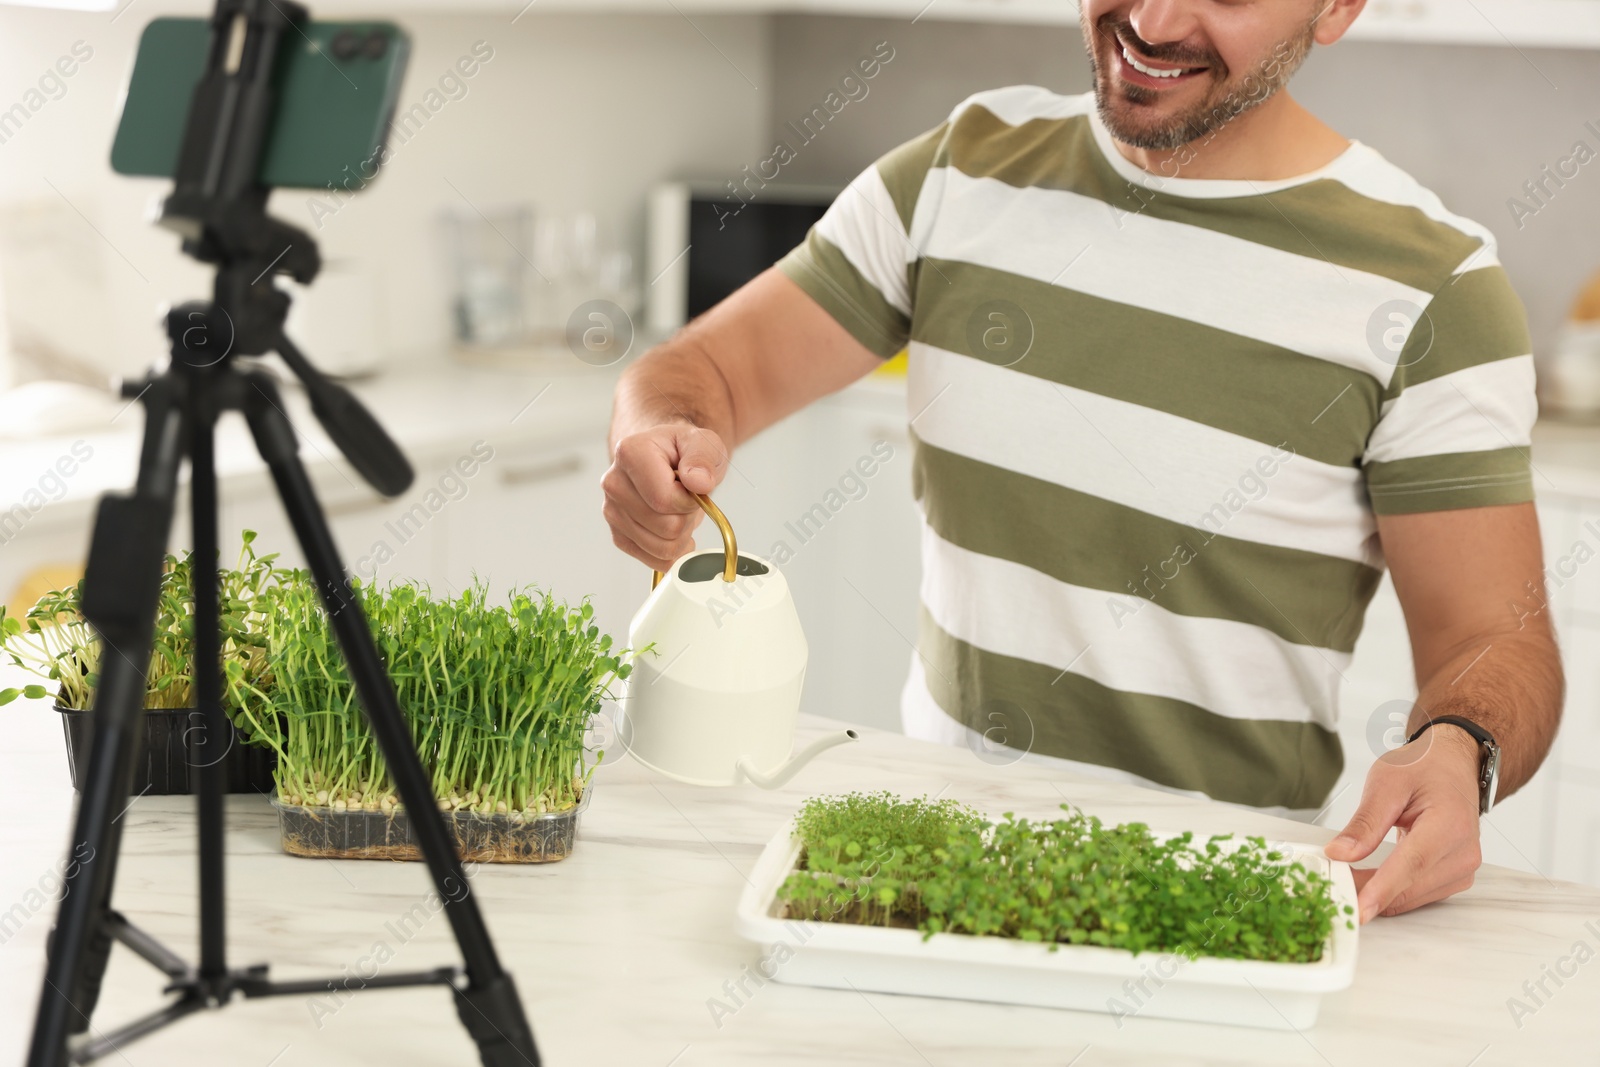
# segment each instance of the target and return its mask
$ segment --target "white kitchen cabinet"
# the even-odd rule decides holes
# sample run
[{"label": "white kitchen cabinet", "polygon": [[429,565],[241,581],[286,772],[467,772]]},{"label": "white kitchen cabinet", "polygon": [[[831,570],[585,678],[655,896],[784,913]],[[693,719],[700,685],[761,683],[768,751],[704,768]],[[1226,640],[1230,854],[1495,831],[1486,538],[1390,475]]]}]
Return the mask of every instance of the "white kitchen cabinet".
[{"label": "white kitchen cabinet", "polygon": [[1550,600],[1561,643],[1567,688],[1562,725],[1541,777],[1550,774],[1556,784],[1550,792],[1546,814],[1548,861],[1541,871],[1551,878],[1600,884],[1600,503],[1585,498],[1553,496],[1548,504],[1541,503],[1541,515],[1550,512],[1563,529],[1553,546],[1547,533],[1547,574],[1553,590]]},{"label": "white kitchen cabinet", "polygon": [[[715,498],[733,527],[742,549],[776,562],[792,592],[810,650],[801,710],[891,730],[899,730],[899,697],[916,632],[920,563],[916,513],[910,490],[911,453],[905,427],[904,389],[896,379],[870,378],[788,418],[741,446]],[[717,546],[716,530],[707,522],[697,533],[697,548],[709,551]]]},{"label": "white kitchen cabinet", "polygon": [[615,548],[601,512],[603,498],[599,483],[608,463],[604,443],[597,435],[592,441],[497,447],[491,460],[483,464],[464,498],[450,507],[446,515],[447,561],[443,570],[447,590],[459,591],[477,578],[487,583],[493,596],[502,597],[509,588],[536,585],[575,605],[587,597],[594,606],[596,623],[622,646],[626,641],[628,622],[651,588],[649,570]]},{"label": "white kitchen cabinet", "polygon": [[[1350,31],[1353,39],[1503,46],[1524,45],[1572,48],[1600,46],[1600,4],[1592,0],[1371,0]],[[1075,25],[1078,21],[1078,4],[1050,0],[913,0],[777,0],[774,7],[811,13],[876,14],[909,18]]]},{"label": "white kitchen cabinet", "polygon": [[1600,885],[1600,777],[1592,774],[1578,776],[1562,775],[1556,790],[1551,815],[1554,859],[1547,877],[1591,885]]},{"label": "white kitchen cabinet", "polygon": [[1582,771],[1600,783],[1600,629],[1592,625],[1576,624],[1563,635],[1563,657],[1567,675],[1567,699],[1555,756],[1574,773]]},{"label": "white kitchen cabinet", "polygon": [[23,586],[33,587],[43,577],[47,584],[54,585],[75,572],[80,572],[86,562],[90,536],[88,525],[77,517],[65,520],[53,519],[47,512],[34,517],[21,531],[0,545],[0,603],[4,603],[13,615],[23,615],[32,605],[32,596],[20,596]]},{"label": "white kitchen cabinet", "polygon": [[[323,466],[313,480],[347,573],[369,582],[402,579],[440,584],[445,548],[440,524],[433,517],[423,518],[421,494],[416,486],[395,500],[387,500],[368,487],[353,472],[333,473]],[[283,566],[304,567],[306,563],[287,516],[268,478],[251,476],[223,486],[223,510],[220,539],[222,563],[230,566],[237,558],[239,532],[248,528],[257,532],[256,553],[278,552]],[[432,468],[413,459],[419,468],[419,484]]]},{"label": "white kitchen cabinet", "polygon": [[[815,483],[819,491],[865,486],[859,499],[851,499],[828,524],[828,578],[817,591],[813,612],[827,620],[820,633],[833,693],[825,695],[841,717],[895,730],[900,728],[899,700],[917,637],[921,570],[918,509],[911,492],[913,455],[907,428],[903,390],[886,391],[868,386],[837,397],[827,411],[833,426],[827,458]],[[821,714],[823,704],[811,708]]]},{"label": "white kitchen cabinet", "polygon": [[1565,598],[1568,623],[1600,627],[1600,500],[1575,499],[1563,502],[1565,509],[1571,516],[1564,540],[1545,561],[1551,584],[1560,586],[1556,596]]},{"label": "white kitchen cabinet", "polygon": [[1600,46],[1600,4],[1592,0],[1372,0],[1351,29],[1352,39],[1390,40],[1499,46],[1525,45],[1563,48]]},{"label": "white kitchen cabinet", "polygon": [[[1538,506],[1545,565],[1550,569],[1572,553],[1578,538],[1580,506],[1575,502],[1557,495],[1540,501]],[[1558,575],[1548,582],[1545,594],[1546,609],[1557,629],[1558,636],[1565,634],[1575,612],[1575,606],[1585,590],[1585,581],[1561,580]],[[1537,604],[1531,596],[1518,610],[1538,610]]]},{"label": "white kitchen cabinet", "polygon": [[1550,494],[1539,506],[1545,553],[1548,609],[1560,643],[1567,688],[1561,727],[1547,761],[1534,782],[1544,784],[1539,798],[1520,795],[1512,803],[1540,812],[1543,855],[1537,869],[1547,877],[1600,884],[1600,871],[1589,858],[1600,845],[1600,835],[1585,841],[1584,833],[1600,834],[1600,828],[1583,805],[1600,805],[1600,793],[1573,787],[1584,780],[1600,782],[1600,533],[1600,507],[1587,499]]},{"label": "white kitchen cabinet", "polygon": [[[607,465],[604,446],[597,434],[550,443],[469,443],[412,457],[417,480],[399,499],[385,500],[361,483],[344,484],[340,475],[319,471],[324,506],[348,572],[370,581],[405,580],[426,583],[438,596],[454,596],[480,578],[498,601],[513,587],[537,586],[574,605],[589,597],[595,607],[597,625],[623,643],[630,617],[649,589],[649,573],[614,547],[601,513],[600,479]],[[265,492],[240,494],[245,498],[230,506],[224,542],[246,527],[259,531],[258,547],[283,550],[285,563],[302,566],[301,557],[275,498]]]},{"label": "white kitchen cabinet", "polygon": [[832,399],[821,411],[827,430],[813,459],[806,509],[838,507],[813,539],[820,573],[803,591],[803,608],[819,666],[819,689],[808,709],[820,714],[831,707],[839,718],[899,730],[899,700],[917,636],[920,571],[919,515],[911,493],[912,449],[907,431],[903,389],[871,381]]},{"label": "white kitchen cabinet", "polygon": [[[640,13],[684,16],[793,13],[929,20],[992,22],[1044,25],[1077,25],[1079,5],[1058,0],[540,0],[534,5],[525,0],[392,0],[388,9],[402,14],[407,11],[479,11],[533,18],[545,13]],[[1600,47],[1600,0],[1372,0],[1350,31],[1352,39],[1457,44],[1583,48]],[[317,9],[325,17],[352,12],[369,13],[367,0],[322,0]]]}]

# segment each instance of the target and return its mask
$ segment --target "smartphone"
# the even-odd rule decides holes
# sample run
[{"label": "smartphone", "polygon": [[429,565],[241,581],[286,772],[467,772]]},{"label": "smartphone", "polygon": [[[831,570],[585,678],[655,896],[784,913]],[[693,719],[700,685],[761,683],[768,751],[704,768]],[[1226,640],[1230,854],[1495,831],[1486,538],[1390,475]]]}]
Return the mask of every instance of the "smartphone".
[{"label": "smartphone", "polygon": [[[347,188],[353,176],[363,184],[373,178],[394,114],[411,43],[401,27],[386,21],[355,22],[306,22],[285,37],[277,71],[278,99],[260,164],[259,181],[271,187],[325,188],[331,184]],[[113,170],[129,176],[173,177],[196,84],[204,72],[211,24],[206,19],[163,17],[149,23],[142,35],[111,155]]]}]

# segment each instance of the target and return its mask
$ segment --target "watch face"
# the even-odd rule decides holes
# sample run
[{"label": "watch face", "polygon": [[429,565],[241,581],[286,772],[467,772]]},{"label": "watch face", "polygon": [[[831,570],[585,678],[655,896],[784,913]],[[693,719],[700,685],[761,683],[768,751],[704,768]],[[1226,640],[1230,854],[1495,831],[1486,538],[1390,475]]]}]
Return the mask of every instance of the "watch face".
[{"label": "watch face", "polygon": [[1490,743],[1483,746],[1488,750],[1480,777],[1480,814],[1488,814],[1495,800],[1498,786],[1498,775],[1500,756],[1499,745]]}]

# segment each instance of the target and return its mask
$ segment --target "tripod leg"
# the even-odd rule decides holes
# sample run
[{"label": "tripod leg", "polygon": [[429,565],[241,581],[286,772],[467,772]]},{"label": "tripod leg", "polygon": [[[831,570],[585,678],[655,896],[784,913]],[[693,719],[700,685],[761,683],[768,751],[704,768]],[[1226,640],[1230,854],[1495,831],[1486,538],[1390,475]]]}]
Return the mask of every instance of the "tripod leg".
[{"label": "tripod leg", "polygon": [[[225,908],[225,810],[227,741],[231,736],[221,703],[221,646],[218,577],[218,508],[214,456],[216,412],[208,389],[192,389],[188,409],[191,511],[193,551],[190,573],[194,612],[194,644],[193,691],[203,730],[198,751],[190,750],[198,766],[197,812],[199,916],[199,978],[202,986],[217,991],[227,983]],[[211,368],[202,368],[196,374],[211,374]]]},{"label": "tripod leg", "polygon": [[121,833],[119,821],[128,804],[142,715],[163,557],[173,514],[177,473],[183,454],[183,417],[170,384],[158,381],[149,385],[144,399],[147,415],[138,479],[131,496],[105,496],[99,505],[86,573],[82,610],[101,638],[100,670],[94,708],[94,734],[85,783],[76,813],[71,852],[75,861],[67,867],[27,1064],[31,1067],[63,1067],[68,1033],[85,1030],[96,1001],[111,942],[103,920],[108,911]]},{"label": "tripod leg", "polygon": [[244,410],[258,449],[267,463],[319,590],[362,706],[396,785],[465,961],[468,986],[455,988],[458,1013],[478,1048],[485,1067],[538,1067],[539,1056],[510,975],[502,968],[440,813],[355,591],[349,583],[328,526],[299,457],[297,440],[282,407],[274,382],[263,374],[248,373]]}]

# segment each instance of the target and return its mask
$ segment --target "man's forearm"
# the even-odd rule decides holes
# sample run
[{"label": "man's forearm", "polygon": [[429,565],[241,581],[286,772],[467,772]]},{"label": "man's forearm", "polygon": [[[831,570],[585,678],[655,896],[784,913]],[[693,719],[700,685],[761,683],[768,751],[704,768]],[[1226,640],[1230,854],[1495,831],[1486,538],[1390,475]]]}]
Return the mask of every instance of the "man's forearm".
[{"label": "man's forearm", "polygon": [[617,441],[627,436],[666,423],[683,422],[714,432],[729,447],[735,446],[733,405],[729,385],[718,368],[696,341],[691,329],[680,331],[673,339],[649,351],[624,372],[616,390],[613,417],[607,445],[614,456]]},{"label": "man's forearm", "polygon": [[1510,795],[1533,777],[1549,750],[1559,725],[1565,685],[1558,649],[1547,627],[1497,634],[1463,645],[1423,685],[1407,731],[1413,732],[1431,717],[1454,714],[1472,720],[1493,734],[1502,751],[1497,800]]}]

